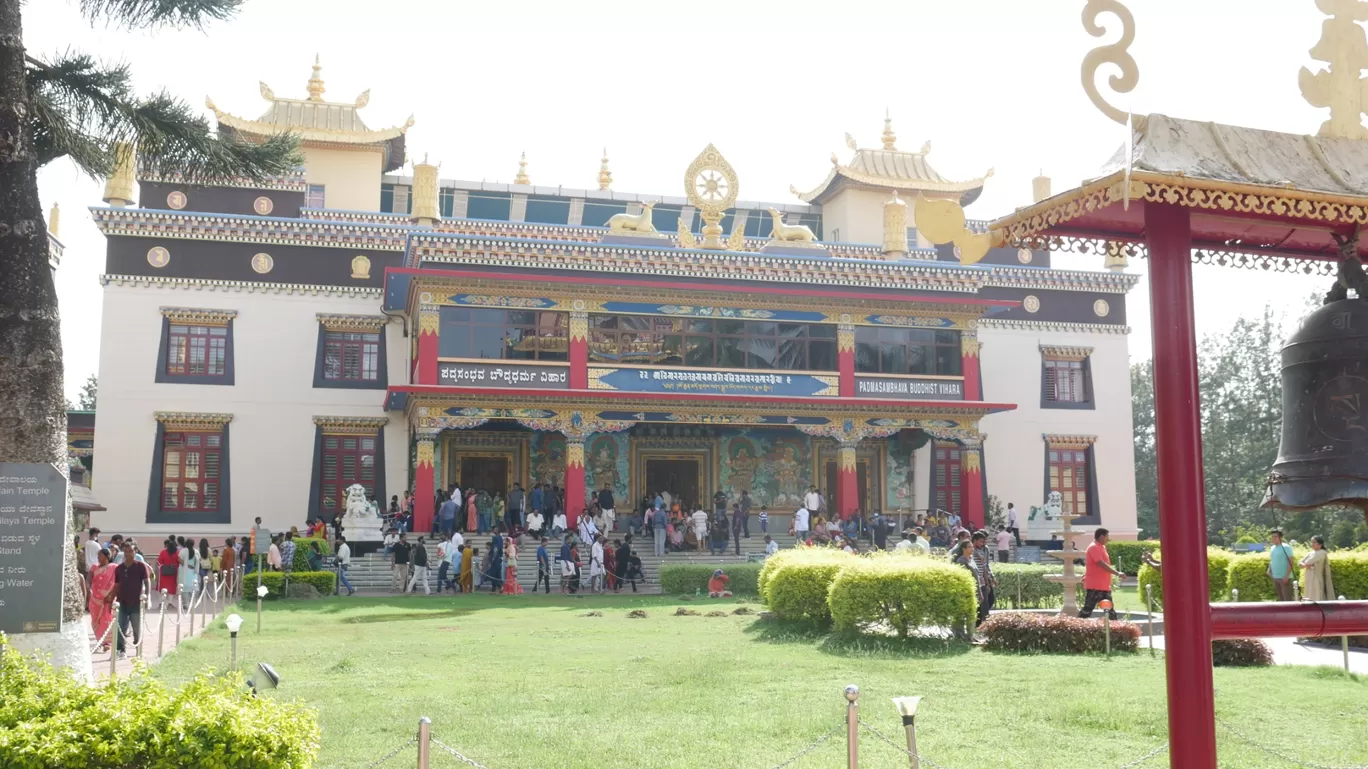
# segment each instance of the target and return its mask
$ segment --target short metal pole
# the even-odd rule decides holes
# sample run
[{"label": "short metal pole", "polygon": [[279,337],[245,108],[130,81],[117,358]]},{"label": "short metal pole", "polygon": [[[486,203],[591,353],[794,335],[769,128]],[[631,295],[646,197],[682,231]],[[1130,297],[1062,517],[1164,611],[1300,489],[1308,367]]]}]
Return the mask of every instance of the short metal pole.
[{"label": "short metal pole", "polygon": [[1105,656],[1110,657],[1110,611],[1103,614],[1104,624],[1104,630],[1106,635],[1105,644]]},{"label": "short metal pole", "polygon": [[143,649],[145,645],[145,619],[147,614],[150,609],[150,595],[146,592],[142,592],[140,599],[140,607],[137,630],[137,637],[138,641],[135,653],[138,659],[143,658]]},{"label": "short metal pole", "polygon": [[230,669],[235,670],[237,669],[237,651],[238,635],[237,631],[230,632]]},{"label": "short metal pole", "polygon": [[262,598],[258,595],[257,604],[257,632],[260,633],[262,624]]},{"label": "short metal pole", "polygon": [[159,605],[159,621],[158,658],[160,659],[164,654],[165,620],[165,606],[167,595],[167,591],[163,588],[160,592],[161,599]]},{"label": "short metal pole", "polygon": [[210,600],[216,601],[216,594],[217,586],[214,584],[214,593],[209,592],[211,584],[216,583],[217,577],[216,573],[210,572],[208,579],[206,581],[204,598],[202,598],[202,613],[200,625],[201,631],[206,631],[209,619],[215,612],[210,612]]},{"label": "short metal pole", "polygon": [[918,696],[902,697],[893,699],[894,704],[900,715],[906,732],[907,740],[907,750],[911,769],[920,769],[920,761],[916,744],[915,717],[917,708],[922,697]]},{"label": "short metal pole", "polygon": [[[1341,637],[1344,668],[1346,672],[1350,672],[1349,635],[1345,635]],[[1339,595],[1338,600],[1345,602],[1346,598],[1344,595]]]},{"label": "short metal pole", "polygon": [[844,693],[848,702],[847,715],[847,739],[848,769],[858,769],[858,705],[859,689],[857,685],[852,684],[845,687]]},{"label": "short metal pole", "polygon": [[1300,589],[1299,582],[1295,579],[1292,580],[1293,594],[1293,601],[1300,601]]},{"label": "short metal pole", "polygon": [[1152,583],[1145,586],[1147,599],[1148,615],[1147,619],[1149,640],[1150,654],[1152,658],[1155,656],[1154,639],[1154,631],[1153,616],[1154,612],[1153,589]]},{"label": "short metal pole", "polygon": [[419,723],[417,748],[418,764],[418,769],[429,769],[430,754],[431,720],[426,717],[421,717]]},{"label": "short metal pole", "polygon": [[1239,598],[1239,592],[1238,588],[1232,588],[1231,593],[1232,591],[1232,602],[1238,603],[1240,599]]},{"label": "short metal pole", "polygon": [[180,593],[177,593],[177,609],[178,621],[176,624],[176,628],[175,645],[178,646],[181,640],[182,625],[184,621],[184,610],[182,604]]},{"label": "short metal pole", "polygon": [[114,625],[111,629],[116,635],[114,643],[110,645],[110,655],[108,677],[108,683],[112,685],[116,677],[116,665],[119,647],[124,639],[123,638],[120,627],[118,627],[118,616],[120,609],[120,604],[116,599],[112,606],[114,617]]}]

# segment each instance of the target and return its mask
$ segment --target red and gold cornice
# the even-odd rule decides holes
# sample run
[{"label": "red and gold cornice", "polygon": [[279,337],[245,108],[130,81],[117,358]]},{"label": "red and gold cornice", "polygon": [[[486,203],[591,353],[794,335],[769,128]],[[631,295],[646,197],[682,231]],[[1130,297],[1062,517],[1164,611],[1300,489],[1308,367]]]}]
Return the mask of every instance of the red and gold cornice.
[{"label": "red and gold cornice", "polygon": [[1063,361],[1082,361],[1088,358],[1094,351],[1094,347],[1078,346],[1048,345],[1040,345],[1040,351],[1047,359]]},{"label": "red and gold cornice", "polygon": [[440,312],[438,307],[433,305],[425,304],[421,308],[419,314],[419,335],[434,335],[439,333],[440,325]]},{"label": "red and gold cornice", "polygon": [[208,432],[221,431],[223,427],[232,421],[233,415],[229,413],[162,412],[155,412],[154,416],[167,430],[188,431],[203,431]]},{"label": "red and gold cornice", "polygon": [[172,323],[179,324],[209,326],[226,326],[239,314],[235,310],[172,307],[162,307],[159,312]]},{"label": "red and gold cornice", "polygon": [[386,325],[389,319],[384,316],[320,313],[315,315],[319,324],[328,331],[366,333],[377,333]]},{"label": "red and gold cornice", "polygon": [[373,436],[387,424],[389,417],[372,417],[330,416],[316,415],[313,419],[314,423],[326,434],[335,435],[360,435]]},{"label": "red and gold cornice", "polygon": [[307,246],[388,251],[404,251],[409,233],[408,227],[391,227],[321,220],[271,218],[221,214],[127,208],[91,207],[90,211],[97,227],[107,236],[120,236]]},{"label": "red and gold cornice", "polygon": [[1046,434],[1042,437],[1050,448],[1079,450],[1091,447],[1097,441],[1097,436]]}]

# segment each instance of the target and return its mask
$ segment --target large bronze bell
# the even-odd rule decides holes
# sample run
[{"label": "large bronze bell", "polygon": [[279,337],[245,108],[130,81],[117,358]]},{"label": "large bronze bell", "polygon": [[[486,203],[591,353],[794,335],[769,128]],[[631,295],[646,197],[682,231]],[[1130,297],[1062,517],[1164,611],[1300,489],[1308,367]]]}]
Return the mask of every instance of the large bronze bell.
[{"label": "large bronze bell", "polygon": [[1280,453],[1272,469],[1263,506],[1292,510],[1304,510],[1336,505],[1360,507],[1368,519],[1368,301],[1361,299],[1341,299],[1328,303],[1308,316],[1282,349],[1282,371],[1283,415]]}]

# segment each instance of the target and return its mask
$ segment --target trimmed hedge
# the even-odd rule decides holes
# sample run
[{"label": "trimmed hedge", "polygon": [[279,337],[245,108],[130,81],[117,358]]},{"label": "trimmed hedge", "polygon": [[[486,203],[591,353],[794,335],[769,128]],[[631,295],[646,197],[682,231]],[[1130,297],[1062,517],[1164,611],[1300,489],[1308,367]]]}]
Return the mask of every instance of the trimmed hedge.
[{"label": "trimmed hedge", "polygon": [[1368,551],[1341,551],[1330,554],[1331,573],[1337,597],[1343,595],[1350,600],[1368,600]]},{"label": "trimmed hedge", "polygon": [[768,601],[766,592],[768,583],[779,568],[792,561],[802,557],[804,553],[810,551],[807,547],[799,546],[794,548],[782,549],[776,553],[767,557],[761,566],[757,579],[757,593],[763,601]]},{"label": "trimmed hedge", "polygon": [[[991,651],[1010,652],[1072,654],[1106,651],[1107,635],[1104,623],[1100,621],[1054,615],[1006,612],[991,616],[978,629],[986,639],[986,648]],[[1120,621],[1110,623],[1112,652],[1136,653],[1141,632],[1138,625]]]},{"label": "trimmed hedge", "polygon": [[[713,573],[720,566],[704,564],[666,564],[660,566],[660,581],[663,594],[681,594],[692,595],[696,591],[707,592],[707,584]],[[729,577],[728,589],[736,595],[759,595],[757,584],[762,565],[758,563],[725,565],[724,570]]]},{"label": "trimmed hedge", "polygon": [[765,585],[765,600],[769,609],[782,619],[805,619],[827,622],[832,618],[827,602],[828,591],[839,570],[855,561],[856,557],[842,551],[823,548],[798,548],[795,555],[784,558],[770,574]]},{"label": "trimmed hedge", "polygon": [[[1251,553],[1232,557],[1228,572],[1228,586],[1232,591],[1238,589],[1239,593],[1238,600],[1243,602],[1272,601],[1276,599],[1276,593],[1272,582],[1267,573],[1270,558],[1268,553]],[[1293,579],[1301,580],[1300,570],[1295,567],[1295,561],[1299,559],[1299,554],[1294,557]]]},{"label": "trimmed hedge", "polygon": [[307,555],[311,550],[311,543],[318,542],[323,556],[332,555],[331,545],[325,539],[301,537],[296,537],[292,540],[296,546],[292,566],[293,571],[297,573],[311,571]]},{"label": "trimmed hedge", "polygon": [[[331,596],[335,590],[336,572],[324,571],[317,572],[303,571],[290,573],[290,583],[295,584],[311,584],[323,596]],[[267,571],[261,574],[261,584],[268,588],[267,600],[281,599],[284,586],[284,573]],[[243,596],[249,600],[255,596],[256,584],[255,575],[249,580],[244,577]]]},{"label": "trimmed hedge", "polygon": [[995,592],[997,606],[1021,609],[1050,608],[1062,605],[1063,590],[1062,585],[1044,580],[1045,575],[1062,573],[1062,566],[1056,560],[1053,566],[1040,564],[992,563],[992,571],[999,581]]},{"label": "trimmed hedge", "polygon": [[157,678],[138,672],[92,688],[43,661],[27,659],[0,638],[0,765],[8,769],[126,769],[130,767],[217,769],[302,769],[315,764],[321,737],[316,711],[282,698],[245,696],[243,677],[235,671],[221,677],[208,670],[174,690]]},{"label": "trimmed hedge", "polygon": [[966,628],[976,612],[976,587],[970,572],[960,567],[923,558],[883,557],[862,559],[839,567],[828,593],[827,602],[835,628],[846,631],[863,631],[883,626],[892,627],[902,638],[918,627]]},{"label": "trimmed hedge", "polygon": [[[1230,562],[1236,557],[1228,551],[1216,548],[1209,548],[1207,552],[1209,588],[1209,601],[1214,602],[1223,602],[1230,599],[1228,587]],[[1163,604],[1162,585],[1162,573],[1143,563],[1137,575],[1138,595],[1141,601],[1145,601],[1145,589],[1147,585],[1153,585],[1153,596],[1156,609],[1162,609]],[[1155,559],[1162,561],[1162,554],[1158,551],[1154,551]]]},{"label": "trimmed hedge", "polygon": [[1246,667],[1269,666],[1274,664],[1273,652],[1265,643],[1257,639],[1234,639],[1232,640],[1216,640],[1212,642],[1213,663],[1214,667]]},{"label": "trimmed hedge", "polygon": [[1142,564],[1142,553],[1146,551],[1157,551],[1160,547],[1160,540],[1126,541],[1110,540],[1106,547],[1113,567],[1128,575],[1136,575]]}]

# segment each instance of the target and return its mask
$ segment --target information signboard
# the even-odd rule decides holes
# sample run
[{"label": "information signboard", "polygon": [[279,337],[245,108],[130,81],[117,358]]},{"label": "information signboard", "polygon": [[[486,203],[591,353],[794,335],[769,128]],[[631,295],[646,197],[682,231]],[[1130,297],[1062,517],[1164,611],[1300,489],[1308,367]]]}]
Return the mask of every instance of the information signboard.
[{"label": "information signboard", "polygon": [[0,631],[8,633],[56,633],[61,629],[63,578],[63,550],[66,534],[67,480],[54,465],[0,463]]}]

